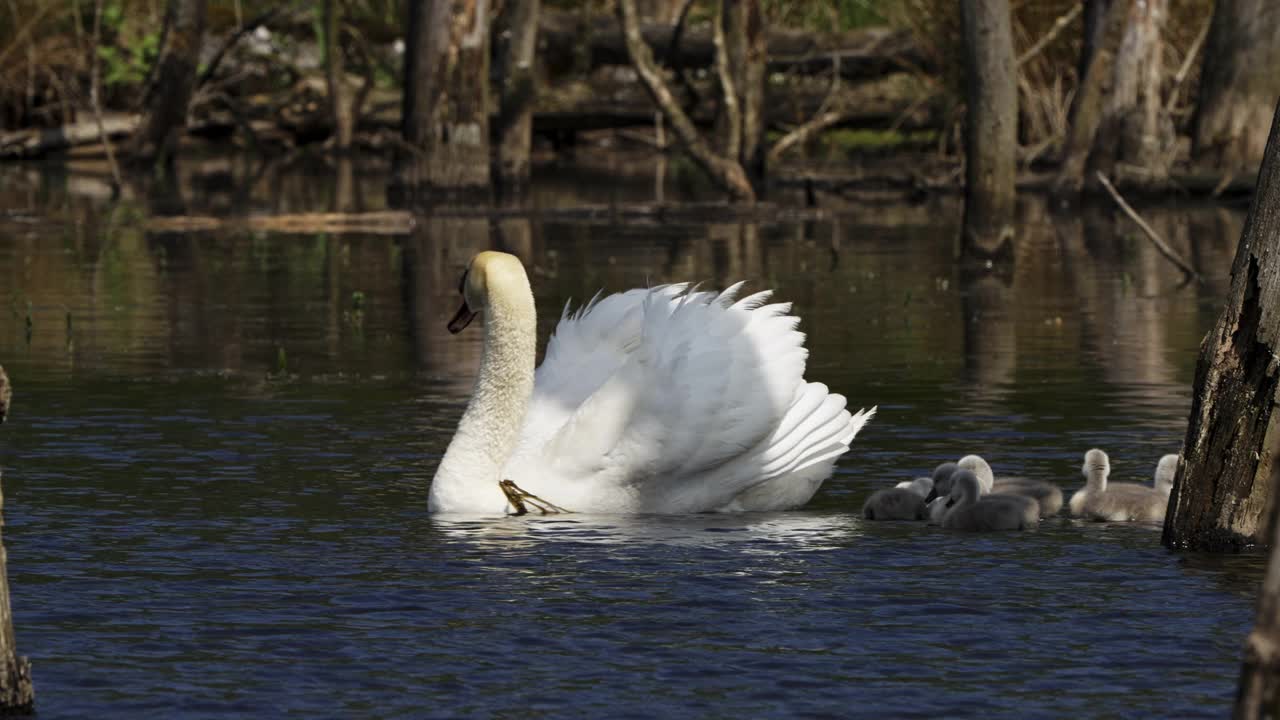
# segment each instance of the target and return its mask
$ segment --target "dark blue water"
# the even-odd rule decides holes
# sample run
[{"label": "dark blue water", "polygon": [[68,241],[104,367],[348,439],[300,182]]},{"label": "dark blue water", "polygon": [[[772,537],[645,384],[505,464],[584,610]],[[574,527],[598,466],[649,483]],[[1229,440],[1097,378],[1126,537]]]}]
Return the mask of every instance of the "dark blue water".
[{"label": "dark blue water", "polygon": [[[1024,207],[1015,267],[1005,272],[959,273],[951,259],[957,206],[850,205],[812,223],[620,225],[542,220],[498,228],[483,220],[430,221],[412,236],[262,235],[239,231],[185,235],[147,233],[136,218],[55,188],[0,223],[0,359],[17,386],[12,422],[0,429],[7,543],[19,646],[32,660],[42,717],[305,715],[361,717],[908,717],[1219,716],[1228,712],[1261,572],[1260,558],[1172,554],[1159,545],[1159,528],[1049,520],[1035,532],[974,536],[913,524],[865,523],[857,511],[869,492],[975,451],[999,472],[1057,480],[1068,493],[1080,484],[1080,456],[1093,445],[1110,451],[1117,479],[1148,479],[1160,454],[1179,449],[1199,340],[1216,315],[1239,228],[1239,215],[1212,209],[1150,213],[1210,282],[1180,288],[1177,273],[1111,214],[1063,217]],[[557,316],[566,298],[667,280],[750,281],[796,303],[812,352],[808,376],[881,411],[807,510],[740,516],[511,518],[477,523],[434,519],[425,513],[426,489],[464,403],[479,351],[478,337],[445,334],[459,270],[474,251],[497,244],[524,257],[545,319]]]}]

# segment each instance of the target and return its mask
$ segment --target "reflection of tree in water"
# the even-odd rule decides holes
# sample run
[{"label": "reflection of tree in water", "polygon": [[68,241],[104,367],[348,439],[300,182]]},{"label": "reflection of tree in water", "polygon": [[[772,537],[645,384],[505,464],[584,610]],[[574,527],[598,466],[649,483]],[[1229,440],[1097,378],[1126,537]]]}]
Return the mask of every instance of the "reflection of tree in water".
[{"label": "reflection of tree in water", "polygon": [[[490,223],[487,219],[447,219],[429,218],[421,221],[404,243],[403,265],[404,281],[403,290],[413,364],[440,380],[449,391],[463,393],[469,391],[479,360],[483,334],[478,326],[455,336],[448,332],[447,323],[460,306],[459,281],[469,261],[476,253],[491,248]],[[484,321],[477,318],[476,325]]]},{"label": "reflection of tree in water", "polygon": [[964,267],[959,274],[963,324],[965,375],[976,400],[995,401],[1007,396],[1011,388],[1017,366],[1017,324],[1013,309],[1016,295],[1010,278],[983,268]]}]

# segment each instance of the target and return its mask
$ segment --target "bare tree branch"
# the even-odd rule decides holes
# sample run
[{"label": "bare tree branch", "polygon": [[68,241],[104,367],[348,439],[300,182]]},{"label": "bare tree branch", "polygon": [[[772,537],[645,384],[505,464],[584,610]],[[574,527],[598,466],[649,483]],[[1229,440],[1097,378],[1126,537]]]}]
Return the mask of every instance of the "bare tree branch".
[{"label": "bare tree branch", "polygon": [[1069,11],[1058,18],[1050,29],[1035,43],[1016,59],[1016,64],[1020,66],[1034,57],[1055,40],[1059,34],[1079,16],[1083,10],[1083,2],[1077,2]]},{"label": "bare tree branch", "polygon": [[113,146],[106,132],[100,98],[100,53],[98,52],[101,33],[102,10],[103,0],[95,0],[92,38],[91,83],[90,94],[92,110],[100,139],[106,154],[113,181],[113,193],[119,193],[123,185],[121,174],[116,160]]},{"label": "bare tree branch", "polygon": [[634,0],[616,0],[617,12],[623,31],[629,55],[636,71],[654,101],[665,114],[673,129],[692,157],[736,200],[755,202],[756,195],[741,165],[734,159],[727,159],[716,154],[699,135],[693,123],[677,102],[655,62],[651,51],[642,38]]},{"label": "bare tree branch", "polygon": [[738,95],[731,76],[724,32],[725,9],[724,5],[728,0],[721,0],[717,8],[717,14],[714,20],[713,39],[715,50],[715,67],[721,87],[723,107],[725,111],[728,128],[728,134],[725,144],[725,155],[729,158],[737,160],[741,156],[742,126],[741,110],[738,100]]},{"label": "bare tree branch", "polygon": [[1162,254],[1187,275],[1199,280],[1200,276],[1193,268],[1165,243],[1161,237],[1125,200],[1102,172],[1097,172],[1096,177],[1124,213],[1134,221]]}]

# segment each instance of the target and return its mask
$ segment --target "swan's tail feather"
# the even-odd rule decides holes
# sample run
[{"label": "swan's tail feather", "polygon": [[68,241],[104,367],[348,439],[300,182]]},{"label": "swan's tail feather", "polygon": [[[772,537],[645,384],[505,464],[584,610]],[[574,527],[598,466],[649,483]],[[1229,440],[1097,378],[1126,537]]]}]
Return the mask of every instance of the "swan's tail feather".
[{"label": "swan's tail feather", "polygon": [[[874,414],[875,408],[852,415],[846,410],[846,399],[840,394],[828,394],[826,387],[820,383],[808,383],[802,396],[788,413],[786,420],[790,421],[793,414],[800,416],[785,434],[776,435],[764,457],[763,469],[765,477],[780,477],[838,457],[847,451],[853,438]],[[811,395],[821,396],[821,402],[815,409],[812,405]]]}]

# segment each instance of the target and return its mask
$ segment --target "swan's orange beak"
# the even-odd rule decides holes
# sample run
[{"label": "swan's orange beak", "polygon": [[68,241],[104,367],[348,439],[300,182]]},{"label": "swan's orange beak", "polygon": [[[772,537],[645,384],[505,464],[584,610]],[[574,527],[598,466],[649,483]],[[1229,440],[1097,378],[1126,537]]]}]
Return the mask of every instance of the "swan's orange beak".
[{"label": "swan's orange beak", "polygon": [[464,299],[460,308],[449,322],[447,327],[450,333],[455,334],[460,332],[473,320],[477,313],[471,310]]}]

